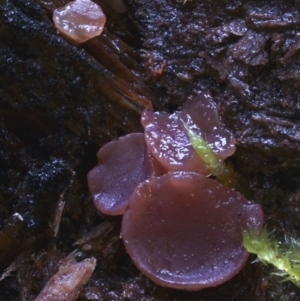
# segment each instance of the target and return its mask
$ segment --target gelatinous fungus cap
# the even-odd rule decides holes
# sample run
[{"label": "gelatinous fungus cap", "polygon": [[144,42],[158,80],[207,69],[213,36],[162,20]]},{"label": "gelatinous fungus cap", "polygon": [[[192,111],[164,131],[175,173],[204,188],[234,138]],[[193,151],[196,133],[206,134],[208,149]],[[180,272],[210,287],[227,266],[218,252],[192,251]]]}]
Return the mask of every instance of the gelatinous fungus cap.
[{"label": "gelatinous fungus cap", "polygon": [[209,175],[210,173],[206,167],[204,162],[197,155],[191,145],[178,112],[171,115],[165,112],[154,112],[147,108],[143,113],[141,121],[145,129],[144,135],[147,146],[156,160],[166,172],[169,171],[193,171],[205,175]]},{"label": "gelatinous fungus cap", "polygon": [[149,110],[145,110],[142,116],[142,123],[145,129],[145,133],[130,134],[103,146],[97,154],[99,163],[88,175],[88,183],[97,209],[103,213],[112,215],[124,214],[122,224],[122,237],[127,251],[138,268],[147,276],[159,285],[178,289],[197,290],[218,285],[230,279],[241,270],[248,257],[248,253],[243,246],[242,231],[256,230],[259,234],[263,226],[263,213],[260,205],[248,202],[239,192],[207,177],[210,173],[209,168],[201,155],[197,155],[189,139],[187,128],[203,139],[207,148],[215,153],[221,161],[235,152],[234,139],[222,124],[215,105],[209,94],[202,93],[188,99],[182,110],[171,114]]},{"label": "gelatinous fungus cap", "polygon": [[154,177],[138,185],[131,196],[128,208],[123,216],[122,229],[122,236],[127,250],[130,256],[140,270],[157,284],[164,286],[178,289],[197,290],[218,285],[227,281],[240,271],[249,256],[242,243],[242,231],[253,229],[261,231],[263,224],[263,215],[261,207],[257,204],[250,203],[237,191],[220,184],[216,181],[195,173],[187,172],[167,173],[160,177]]},{"label": "gelatinous fungus cap", "polygon": [[210,94],[206,93],[200,93],[200,94],[189,97],[184,106],[180,115],[181,119],[197,134],[203,137],[208,145],[216,155],[220,157],[223,160],[232,155],[236,151],[235,142],[233,136],[226,128],[222,122],[218,112],[216,104],[213,100]]},{"label": "gelatinous fungus cap", "polygon": [[144,141],[144,137],[142,133],[132,133],[118,139],[110,142],[102,147],[97,153],[98,161],[98,165],[93,168],[88,174],[88,183],[96,208],[102,213],[110,215],[119,215],[124,213],[131,195],[135,187],[140,183],[154,175],[154,166]]},{"label": "gelatinous fungus cap", "polygon": [[62,34],[71,39],[74,43],[79,44],[84,42],[102,33],[106,20],[106,18],[100,6],[93,2],[89,0],[76,0],[70,2],[64,6],[53,11],[53,20],[56,26]]},{"label": "gelatinous fungus cap", "polygon": [[209,94],[202,93],[189,98],[182,110],[171,114],[164,112],[154,112],[148,109],[144,110],[141,120],[145,130],[145,140],[148,147],[153,155],[166,171],[191,171],[206,175],[210,173],[205,164],[197,155],[190,142],[189,138],[183,125],[183,121],[197,134],[201,135],[207,142],[213,151],[223,160],[235,152],[234,140],[232,134],[226,129],[222,123],[215,104]]}]

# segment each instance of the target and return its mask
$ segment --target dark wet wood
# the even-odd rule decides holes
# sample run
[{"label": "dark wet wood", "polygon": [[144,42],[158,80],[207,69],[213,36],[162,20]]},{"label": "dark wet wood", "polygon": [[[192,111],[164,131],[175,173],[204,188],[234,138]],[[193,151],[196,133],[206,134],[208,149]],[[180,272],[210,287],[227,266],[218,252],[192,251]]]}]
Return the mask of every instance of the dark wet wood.
[{"label": "dark wet wood", "polygon": [[[222,286],[192,293],[160,288],[140,274],[126,254],[119,235],[121,219],[104,217],[93,208],[86,182],[86,174],[96,163],[95,153],[101,145],[114,138],[129,132],[142,130],[139,121],[141,110],[150,105],[171,111],[179,107],[194,90],[210,91],[218,105],[224,121],[236,137],[237,151],[231,162],[238,173],[247,196],[262,203],[268,224],[279,236],[300,232],[299,213],[299,142],[299,40],[298,36],[300,7],[299,1],[289,0],[272,1],[188,0],[184,6],[181,0],[130,0],[128,14],[118,15],[110,5],[110,0],[98,0],[107,15],[108,22],[103,35],[80,46],[74,46],[60,36],[51,21],[52,10],[64,4],[67,0],[1,0],[0,5],[0,273],[11,264],[12,277],[7,277],[0,282],[0,299],[5,301],[34,300],[47,280],[55,273],[57,262],[78,247],[83,257],[96,256],[98,264],[91,280],[82,292],[79,300],[148,301],[244,301],[299,300],[300,291],[291,284],[274,280],[267,269],[260,265],[247,264],[240,274]],[[52,230],[58,207],[64,202],[64,207],[57,235]],[[85,243],[74,244],[78,240]]]}]

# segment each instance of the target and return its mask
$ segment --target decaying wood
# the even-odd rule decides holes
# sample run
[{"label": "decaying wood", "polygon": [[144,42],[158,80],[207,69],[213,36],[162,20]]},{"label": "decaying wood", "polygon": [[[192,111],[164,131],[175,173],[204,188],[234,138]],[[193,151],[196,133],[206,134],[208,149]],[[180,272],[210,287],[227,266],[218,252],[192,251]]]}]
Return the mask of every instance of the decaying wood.
[{"label": "decaying wood", "polygon": [[80,262],[76,262],[75,256],[71,254],[66,258],[61,261],[59,267],[58,271],[50,278],[43,289],[40,293],[33,301],[75,301],[78,297],[81,291],[83,286],[90,278],[95,268],[96,264],[96,259],[92,257],[84,260]]},{"label": "decaying wood", "polygon": [[[299,27],[300,3],[293,0],[265,1],[229,0],[188,1],[174,0],[125,0],[129,10],[116,10],[109,0],[94,0],[103,7],[107,17],[107,25],[102,35],[80,46],[71,45],[59,35],[51,19],[53,9],[65,4],[67,0],[2,0],[0,4],[0,251],[0,275],[12,262],[14,267],[0,283],[0,299],[6,301],[30,301],[35,299],[45,284],[57,270],[58,263],[72,251],[75,244],[82,253],[82,260],[93,257],[97,258],[97,267],[77,300],[150,301],[200,300],[211,301],[269,301],[282,299],[295,301],[300,299],[300,291],[286,282],[273,285],[269,271],[262,266],[249,264],[232,280],[219,287],[192,293],[160,288],[140,274],[126,254],[119,235],[120,219],[104,217],[94,209],[86,184],[86,174],[97,162],[95,154],[99,147],[108,141],[129,132],[142,130],[139,121],[141,109],[148,106],[172,111],[182,104],[193,91],[210,91],[218,105],[224,121],[236,137],[237,151],[231,162],[245,184],[245,195],[263,203],[267,224],[280,235],[300,232],[299,213],[299,125]],[[64,209],[58,210],[63,199]],[[54,231],[48,226],[54,224]]]}]

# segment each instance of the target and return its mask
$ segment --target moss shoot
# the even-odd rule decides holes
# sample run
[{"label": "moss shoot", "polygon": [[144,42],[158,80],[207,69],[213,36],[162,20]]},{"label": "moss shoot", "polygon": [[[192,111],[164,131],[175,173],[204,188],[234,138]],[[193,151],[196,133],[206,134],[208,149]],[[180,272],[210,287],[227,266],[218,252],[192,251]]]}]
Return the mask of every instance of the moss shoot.
[{"label": "moss shoot", "polygon": [[237,182],[237,178],[235,173],[231,166],[224,163],[223,160],[218,157],[212,150],[207,143],[201,136],[196,134],[187,124],[183,122],[183,124],[187,132],[190,141],[197,154],[205,163],[210,172],[214,176],[223,184],[229,187],[236,187]]},{"label": "moss shoot", "polygon": [[277,268],[279,271],[273,274],[283,277],[284,280],[292,282],[299,287],[300,285],[300,241],[290,237],[286,237],[285,242],[283,243],[278,242],[273,239],[265,228],[260,234],[255,231],[252,231],[243,233],[243,244],[247,251],[250,253],[256,254],[259,260],[264,264],[270,264]]}]

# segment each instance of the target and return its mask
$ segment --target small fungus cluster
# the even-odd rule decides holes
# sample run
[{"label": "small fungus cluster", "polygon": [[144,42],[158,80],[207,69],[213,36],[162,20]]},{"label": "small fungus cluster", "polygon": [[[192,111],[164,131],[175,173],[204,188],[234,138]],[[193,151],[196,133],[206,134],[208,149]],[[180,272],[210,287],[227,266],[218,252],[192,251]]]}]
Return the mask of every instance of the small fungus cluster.
[{"label": "small fungus cluster", "polygon": [[141,121],[144,128],[144,133],[135,133],[124,136],[103,146],[97,153],[98,165],[88,173],[88,183],[96,208],[104,214],[113,215],[123,215],[121,234],[127,251],[138,268],[158,285],[180,289],[197,290],[218,285],[228,280],[241,270],[248,257],[248,253],[243,246],[243,231],[255,230],[261,232],[263,225],[263,215],[261,207],[248,201],[237,191],[222,184],[218,181],[209,177],[212,172],[207,163],[206,155],[200,156],[191,143],[189,130],[205,140],[210,151],[214,153],[217,160],[223,160],[235,152],[234,140],[231,134],[222,124],[215,104],[208,93],[200,93],[189,98],[181,111],[170,114],[163,112],[157,112],[147,109],[143,112]]},{"label": "small fungus cluster", "polygon": [[90,39],[101,34],[104,28],[106,18],[100,6],[93,2],[89,0],[76,0],[68,3],[64,6],[53,11],[53,20],[55,25],[62,35],[70,39],[73,43],[78,44],[85,42]]}]

